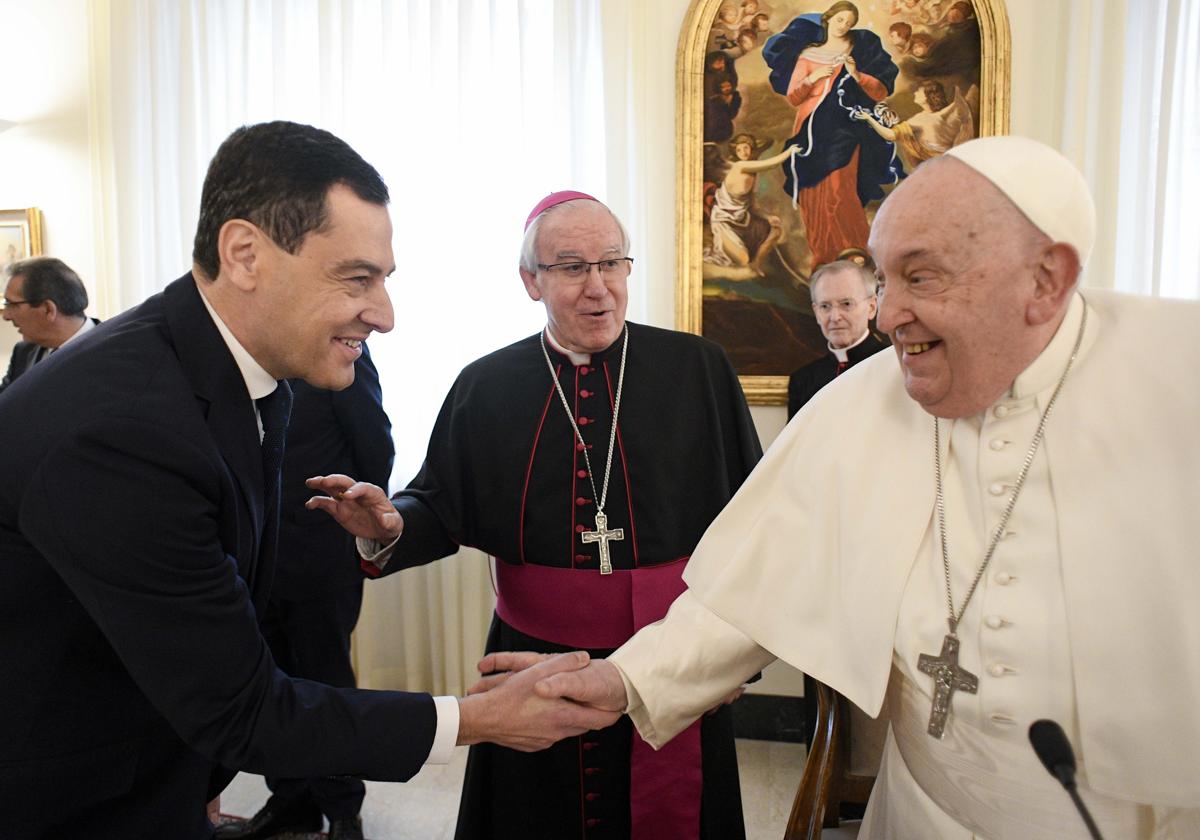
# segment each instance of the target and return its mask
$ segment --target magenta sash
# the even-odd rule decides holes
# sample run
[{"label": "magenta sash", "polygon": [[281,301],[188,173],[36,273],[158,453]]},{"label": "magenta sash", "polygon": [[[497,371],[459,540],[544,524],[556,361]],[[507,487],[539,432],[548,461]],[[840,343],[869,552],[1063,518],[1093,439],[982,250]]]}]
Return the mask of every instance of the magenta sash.
[{"label": "magenta sash", "polygon": [[[528,635],[573,648],[617,648],[641,628],[663,617],[671,603],[687,588],[681,579],[688,557],[670,563],[614,572],[602,577],[597,570],[577,570],[528,564],[516,565],[497,560],[497,614],[509,625]],[[634,729],[631,753],[631,815],[633,840],[691,840],[699,836],[702,781],[700,721],[695,722],[656,752]]]}]

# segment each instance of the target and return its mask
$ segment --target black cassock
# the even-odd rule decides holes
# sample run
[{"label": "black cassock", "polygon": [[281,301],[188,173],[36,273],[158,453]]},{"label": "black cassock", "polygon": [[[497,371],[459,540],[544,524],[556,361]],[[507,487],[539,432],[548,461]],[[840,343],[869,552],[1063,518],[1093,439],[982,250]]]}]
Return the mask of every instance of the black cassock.
[{"label": "black cassock", "polygon": [[[598,546],[582,542],[582,533],[594,530],[597,508],[583,455],[548,371],[538,334],[475,361],[463,370],[444,402],[420,473],[394,501],[406,524],[387,572],[436,560],[466,544],[494,556],[497,562],[590,570],[587,580],[602,588],[614,579],[598,575]],[[629,323],[628,357],[605,513],[609,529],[624,529],[625,539],[609,543],[613,568],[626,571],[688,558],[708,525],[733,495],[761,457],[761,448],[735,372],[718,345],[693,335]],[[630,836],[630,721],[624,716],[614,727],[564,741],[541,753],[526,754],[489,744],[471,747],[458,823],[458,838],[617,838]],[[579,367],[549,347],[550,358],[588,448],[597,494],[601,492],[622,354],[620,340]],[[726,707],[702,722],[701,837],[744,838],[732,724]],[[496,616],[487,639],[487,650],[565,651],[572,647],[523,633]],[[564,607],[582,627],[602,620],[584,599]],[[592,656],[605,657],[612,648],[592,648]]]}]

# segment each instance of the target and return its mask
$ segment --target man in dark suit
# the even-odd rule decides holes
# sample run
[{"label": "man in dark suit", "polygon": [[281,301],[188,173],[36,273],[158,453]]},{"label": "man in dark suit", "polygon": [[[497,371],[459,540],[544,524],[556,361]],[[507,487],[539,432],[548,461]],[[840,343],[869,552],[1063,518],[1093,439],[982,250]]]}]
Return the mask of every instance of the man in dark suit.
[{"label": "man in dark suit", "polygon": [[64,344],[83,335],[99,322],[83,314],[89,302],[86,289],[76,273],[62,261],[52,257],[36,257],[12,264],[8,269],[9,279],[5,287],[3,307],[0,317],[13,324],[24,339],[14,347],[7,372],[0,384],[1,392],[17,378]]},{"label": "man in dark suit", "polygon": [[[240,128],[221,145],[205,179],[191,273],[44,361],[37,375],[20,379],[0,397],[0,796],[5,838],[209,838],[206,806],[238,769],[287,776],[348,775],[406,781],[428,760],[445,760],[452,744],[491,740],[532,750],[606,724],[617,716],[534,696],[523,673],[462,701],[416,693],[359,691],[290,678],[277,669],[257,626],[274,574],[279,468],[291,392],[277,380],[298,377],[319,388],[342,389],[352,382],[363,339],[392,327],[393,313],[383,281],[394,270],[387,188],[373,168],[337,137],[312,127],[280,122]],[[542,662],[540,675],[584,664],[584,654],[569,654]],[[396,512],[383,505],[374,515],[385,535]]]},{"label": "man in dark suit", "polygon": [[823,387],[845,370],[889,345],[871,332],[870,323],[876,313],[876,281],[872,272],[853,259],[840,259],[821,266],[812,274],[810,289],[815,317],[827,342],[829,353],[792,373],[788,385],[788,416],[789,420]]},{"label": "man in dark suit", "polygon": [[[341,392],[315,388],[300,380],[292,380],[293,404],[282,471],[279,561],[262,631],[278,666],[289,675],[352,688],[356,683],[350,655],[350,638],[359,617],[363,594],[363,576],[357,562],[353,537],[325,513],[304,507],[311,494],[304,482],[309,476],[342,473],[362,476],[364,480],[387,487],[394,456],[391,423],[383,407],[379,376],[364,342],[352,385]],[[249,821],[220,827],[217,840],[261,840],[285,831],[319,831],[323,815],[329,819],[330,840],[363,840],[359,814],[366,790],[361,779],[347,776],[298,778],[267,776],[272,798]]]}]

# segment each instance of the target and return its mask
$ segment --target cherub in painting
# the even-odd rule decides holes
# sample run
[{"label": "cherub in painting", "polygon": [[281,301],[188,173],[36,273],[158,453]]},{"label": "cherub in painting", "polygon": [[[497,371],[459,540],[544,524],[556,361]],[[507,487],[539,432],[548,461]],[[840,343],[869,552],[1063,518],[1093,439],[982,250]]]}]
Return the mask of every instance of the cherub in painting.
[{"label": "cherub in painting", "polygon": [[716,191],[710,217],[712,244],[705,252],[704,261],[712,265],[735,269],[718,273],[722,276],[737,280],[752,279],[763,275],[763,261],[775,248],[782,234],[782,222],[777,216],[763,214],[754,205],[753,196],[759,174],[783,162],[792,154],[792,146],[769,158],[758,161],[757,156],[770,145],[770,141],[759,142],[752,134],[740,133],[732,138],[730,146],[733,156],[722,182]]},{"label": "cherub in painting", "polygon": [[978,100],[978,88],[973,85],[965,98],[956,87],[954,100],[949,102],[942,84],[935,80],[926,80],[917,85],[914,92],[914,101],[923,110],[914,116],[891,127],[886,126],[872,113],[864,109],[855,112],[854,117],[867,123],[884,139],[895,144],[906,166],[910,171],[923,161],[942,154],[949,149],[974,137],[975,131],[970,100]]}]

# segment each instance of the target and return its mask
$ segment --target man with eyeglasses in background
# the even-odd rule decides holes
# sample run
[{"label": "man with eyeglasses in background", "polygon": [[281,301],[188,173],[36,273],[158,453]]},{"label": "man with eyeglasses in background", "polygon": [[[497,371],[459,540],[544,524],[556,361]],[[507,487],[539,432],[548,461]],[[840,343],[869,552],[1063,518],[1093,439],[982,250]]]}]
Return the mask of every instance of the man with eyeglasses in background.
[{"label": "man with eyeglasses in background", "polygon": [[7,372],[0,384],[0,391],[60,347],[92,329],[98,321],[83,314],[89,302],[86,290],[77,274],[61,260],[50,257],[36,257],[11,264],[8,270],[9,279],[5,289],[1,317],[15,326],[24,339],[14,346]]},{"label": "man with eyeglasses in background", "polygon": [[[312,480],[309,485],[331,495],[316,502],[358,536],[377,539],[384,549],[359,543],[370,568],[386,574],[451,555],[463,544],[495,557],[498,604],[485,649],[551,652],[582,649],[604,657],[640,628],[660,618],[683,587],[681,571],[703,532],[755,466],[762,453],[736,374],[720,346],[697,336],[626,322],[627,281],[632,265],[626,231],[609,208],[582,192],[558,192],[547,197],[528,215],[519,271],[529,297],[546,305],[547,328],[467,366],[452,387],[433,431],[425,463],[416,478],[390,502],[380,488],[339,475]],[[623,719],[613,727],[566,740],[541,754],[473,746],[468,762],[456,836],[460,838],[653,838],[659,840],[744,837],[731,714],[721,707],[657,753]]]},{"label": "man with eyeglasses in background", "polygon": [[875,278],[871,271],[851,259],[840,259],[821,266],[812,274],[810,289],[813,308],[819,326],[828,343],[829,353],[791,373],[788,386],[788,416],[789,420],[822,388],[850,367],[890,345],[870,331],[870,322],[876,316]]}]

